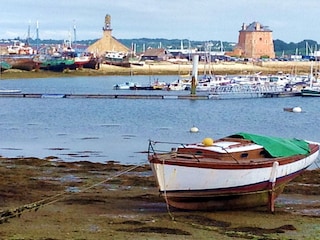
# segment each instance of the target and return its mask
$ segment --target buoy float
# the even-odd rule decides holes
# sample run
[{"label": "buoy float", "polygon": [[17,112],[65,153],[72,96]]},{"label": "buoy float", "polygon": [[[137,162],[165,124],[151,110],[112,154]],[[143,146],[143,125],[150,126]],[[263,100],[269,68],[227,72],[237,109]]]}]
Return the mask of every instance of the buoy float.
[{"label": "buoy float", "polygon": [[299,107],[295,107],[291,110],[296,113],[299,113],[303,110]]},{"label": "buoy float", "polygon": [[190,130],[190,132],[195,133],[199,131],[199,129],[197,127],[193,126]]},{"label": "buoy float", "polygon": [[204,138],[202,142],[204,146],[208,147],[206,146],[212,146],[213,144],[213,139],[211,138]]}]

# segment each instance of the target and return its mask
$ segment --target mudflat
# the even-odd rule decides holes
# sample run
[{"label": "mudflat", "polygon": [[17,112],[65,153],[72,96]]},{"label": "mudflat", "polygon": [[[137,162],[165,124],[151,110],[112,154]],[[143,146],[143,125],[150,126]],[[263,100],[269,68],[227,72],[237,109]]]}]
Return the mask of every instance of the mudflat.
[{"label": "mudflat", "polygon": [[284,193],[277,199],[275,213],[270,213],[266,207],[228,211],[215,211],[209,212],[177,210],[166,205],[165,200],[159,196],[154,177],[148,164],[137,166],[122,165],[113,161],[102,163],[94,163],[86,161],[72,162],[64,162],[53,157],[45,159],[27,158],[0,158],[0,239],[37,239],[41,240],[90,239],[220,239],[320,239],[320,169],[307,171],[286,186]]}]

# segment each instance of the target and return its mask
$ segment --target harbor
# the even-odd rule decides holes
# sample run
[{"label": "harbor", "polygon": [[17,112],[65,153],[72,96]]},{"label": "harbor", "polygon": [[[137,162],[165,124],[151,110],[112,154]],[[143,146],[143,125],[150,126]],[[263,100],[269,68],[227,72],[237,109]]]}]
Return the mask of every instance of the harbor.
[{"label": "harbor", "polygon": [[300,92],[275,91],[271,91],[270,89],[259,89],[251,90],[246,87],[240,88],[221,88],[220,86],[219,91],[217,90],[212,92],[199,94],[193,94],[179,93],[175,92],[172,94],[140,94],[141,91],[137,91],[140,93],[124,94],[90,94],[86,93],[80,94],[72,94],[50,93],[10,93],[6,92],[2,93],[0,92],[0,98],[65,98],[69,99],[80,98],[108,99],[153,99],[164,100],[168,99],[173,100],[173,99],[180,100],[209,100],[229,98],[257,98],[262,97],[266,98],[281,97],[290,97],[301,96]]},{"label": "harbor", "polygon": [[[49,7],[45,1],[32,2],[20,1],[3,4],[0,46],[0,183],[0,239],[73,239],[172,239],[182,240],[201,239],[307,239],[318,239],[320,234],[320,159],[319,110],[320,84],[320,54],[316,31],[303,27],[315,20],[317,3],[271,3],[265,0],[256,4],[243,1],[219,5],[219,10],[211,13],[218,5],[209,1],[200,2],[166,1],[156,4],[143,1],[97,1],[87,2],[57,1]],[[298,14],[289,10],[294,6],[309,13],[303,18],[292,18]],[[283,13],[274,23],[274,11]]]},{"label": "harbor", "polygon": [[[82,76],[80,77],[61,77],[7,80],[1,80],[1,88],[18,90],[22,92],[11,94],[0,94],[0,102],[2,106],[1,117],[2,135],[7,136],[3,141],[1,155],[11,157],[36,155],[36,157],[56,156],[66,161],[72,161],[78,156],[85,155],[80,159],[87,159],[91,161],[102,161],[106,158],[116,159],[122,162],[136,163],[145,157],[135,153],[146,149],[146,140],[155,135],[165,139],[168,133],[181,141],[188,140],[192,141],[206,133],[228,134],[230,129],[248,129],[254,132],[261,131],[261,123],[269,124],[274,131],[272,134],[278,135],[280,130],[282,136],[294,136],[292,129],[301,129],[300,125],[309,125],[309,119],[318,119],[317,106],[318,102],[317,98],[306,98],[297,96],[291,92],[271,92],[262,97],[253,92],[241,93],[222,93],[218,95],[201,92],[192,97],[190,91],[138,90],[114,90],[113,86],[118,83],[131,81],[147,85],[150,81],[148,76]],[[309,128],[299,133],[304,137],[320,141],[314,133],[314,128]],[[162,82],[172,82],[177,76],[156,75],[155,78]],[[292,115],[292,112],[283,111],[284,108],[292,108],[297,106],[301,107],[303,114]],[[199,129],[199,134],[191,135],[188,130],[194,125]],[[128,143],[125,150],[117,151],[109,149],[118,149],[124,142]],[[247,119],[253,116],[257,119],[252,123]],[[279,119],[275,125],[274,119]],[[245,123],[240,126],[238,122]]]}]

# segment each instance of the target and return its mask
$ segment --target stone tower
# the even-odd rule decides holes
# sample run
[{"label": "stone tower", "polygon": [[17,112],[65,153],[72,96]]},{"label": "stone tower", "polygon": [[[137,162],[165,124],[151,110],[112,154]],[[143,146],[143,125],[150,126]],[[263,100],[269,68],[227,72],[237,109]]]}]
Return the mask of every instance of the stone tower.
[{"label": "stone tower", "polygon": [[105,26],[103,27],[103,31],[112,31],[111,26],[111,17],[108,13],[105,17]]},{"label": "stone tower", "polygon": [[103,37],[88,47],[88,51],[96,54],[99,56],[104,56],[106,52],[110,51],[123,52],[125,53],[130,52],[130,49],[115,39],[112,35],[111,21],[111,17],[108,13],[105,17],[104,26],[102,29],[103,31]]},{"label": "stone tower", "polygon": [[243,24],[242,28],[239,32],[239,37],[238,42],[237,49],[241,56],[247,58],[258,58],[265,57],[274,58],[275,56],[273,40],[272,35],[272,31],[268,27],[264,26],[257,22],[254,22],[249,25]]}]

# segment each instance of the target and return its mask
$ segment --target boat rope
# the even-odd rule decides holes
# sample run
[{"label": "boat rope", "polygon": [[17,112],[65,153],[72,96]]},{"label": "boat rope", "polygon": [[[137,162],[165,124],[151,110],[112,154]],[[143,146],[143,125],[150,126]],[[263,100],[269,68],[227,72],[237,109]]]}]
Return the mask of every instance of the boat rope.
[{"label": "boat rope", "polygon": [[[172,213],[171,214],[170,206],[168,202],[166,187],[165,181],[165,177],[164,168],[166,159],[163,158],[162,161],[163,172],[163,176],[162,177],[164,182],[163,183],[164,187],[162,188],[164,189],[163,194],[166,204],[167,212],[171,219],[171,220],[175,221],[175,219]],[[149,140],[148,155],[150,154],[150,149],[155,155],[156,153],[156,152],[153,146],[153,144],[154,146],[157,142]]]},{"label": "boat rope", "polygon": [[78,191],[72,192],[67,192],[65,191],[50,197],[31,203],[9,210],[4,210],[0,211],[0,224],[7,222],[8,222],[8,219],[16,217],[20,217],[21,214],[25,211],[30,211],[34,209],[36,211],[41,207],[60,201],[68,196],[76,194],[81,192],[82,193],[87,191],[98,186],[107,182],[114,179],[114,178],[119,177],[141,166],[146,163],[142,163],[138,165],[131,166],[119,172],[108,178],[96,183],[89,186],[83,188]]},{"label": "boat rope", "polygon": [[228,152],[227,149],[222,146],[217,146],[219,147],[223,150],[229,155],[230,155],[231,158],[236,161],[236,163],[240,164],[238,160],[231,154],[233,153]]},{"label": "boat rope", "polygon": [[[316,168],[320,169],[320,165],[319,164],[320,160],[320,156],[318,156],[317,159],[319,161],[314,161],[314,164],[318,167]],[[319,144],[319,146],[320,146],[320,145]]]},{"label": "boat rope", "polygon": [[163,179],[164,183],[163,181],[164,188],[163,186],[164,190],[164,197],[166,204],[167,211],[169,216],[170,216],[171,220],[173,220],[174,222],[175,219],[172,213],[171,214],[170,206],[168,202],[166,187],[165,180],[164,165],[165,167],[165,161],[163,158],[162,162],[163,170]]}]

